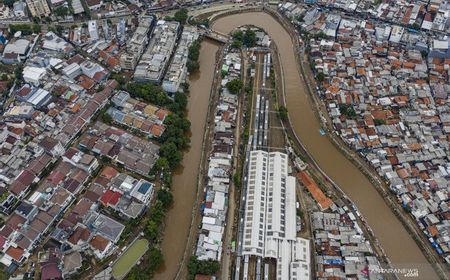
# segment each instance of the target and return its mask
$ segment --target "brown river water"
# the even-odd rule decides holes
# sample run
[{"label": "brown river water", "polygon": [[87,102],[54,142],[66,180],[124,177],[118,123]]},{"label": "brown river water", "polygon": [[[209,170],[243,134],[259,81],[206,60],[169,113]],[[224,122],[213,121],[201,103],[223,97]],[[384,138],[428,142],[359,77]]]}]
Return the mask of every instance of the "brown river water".
[{"label": "brown river water", "polygon": [[[393,264],[413,269],[420,268],[419,275],[416,279],[438,279],[437,275],[430,267],[424,255],[416,244],[367,178],[348,160],[341,153],[331,142],[327,137],[321,136],[319,132],[320,127],[319,121],[312,109],[313,105],[308,95],[297,67],[291,38],[284,28],[270,15],[260,12],[252,12],[227,16],[219,19],[213,24],[213,29],[227,34],[237,27],[244,25],[254,25],[264,29],[276,44],[278,48],[283,66],[287,106],[294,130],[309,152],[329,177],[333,179],[348,196],[353,200],[379,240],[386,254]],[[214,69],[215,57],[218,47],[210,42],[204,41],[202,45],[200,59],[200,73],[191,78],[188,116],[192,124],[191,148],[185,153],[181,168],[173,178],[174,207],[168,212],[166,223],[167,223],[162,249],[165,261],[165,265],[153,279],[174,279],[186,245],[186,237],[188,233],[191,219],[191,211],[195,200],[196,188],[204,129]]]}]

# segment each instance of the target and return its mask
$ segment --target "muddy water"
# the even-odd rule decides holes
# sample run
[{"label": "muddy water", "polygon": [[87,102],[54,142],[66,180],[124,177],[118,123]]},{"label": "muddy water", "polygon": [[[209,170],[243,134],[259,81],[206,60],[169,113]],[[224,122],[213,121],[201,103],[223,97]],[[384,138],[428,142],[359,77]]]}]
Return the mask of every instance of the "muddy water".
[{"label": "muddy water", "polygon": [[200,71],[195,75],[190,78],[190,95],[188,105],[188,117],[191,122],[191,145],[188,151],[185,152],[181,168],[175,172],[173,179],[173,185],[174,205],[167,213],[164,237],[162,244],[162,250],[164,257],[165,265],[157,273],[153,279],[166,280],[174,279],[185,248],[191,220],[191,213],[196,196],[197,178],[199,167],[205,123],[207,115],[208,104],[214,72],[215,58],[218,46],[208,41],[203,41],[201,47],[201,54],[199,59],[200,67]]},{"label": "muddy water", "polygon": [[337,150],[327,137],[319,136],[319,122],[312,110],[312,104],[307,95],[306,89],[302,82],[296,63],[291,39],[288,34],[274,18],[267,14],[259,12],[232,15],[218,19],[212,28],[224,33],[228,33],[235,28],[244,25],[251,24],[265,29],[276,44],[280,53],[284,76],[288,111],[294,127],[295,132],[321,167],[347,194],[357,205],[378,238],[387,255],[394,265],[399,265],[410,268],[422,267],[418,279],[437,279],[435,272],[429,267],[426,259],[416,244],[365,176],[348,160]]}]

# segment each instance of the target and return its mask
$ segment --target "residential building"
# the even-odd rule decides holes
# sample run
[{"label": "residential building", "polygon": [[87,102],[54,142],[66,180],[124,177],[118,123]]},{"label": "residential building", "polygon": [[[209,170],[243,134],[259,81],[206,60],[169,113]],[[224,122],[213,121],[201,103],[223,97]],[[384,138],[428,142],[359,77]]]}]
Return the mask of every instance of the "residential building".
[{"label": "residential building", "polygon": [[174,54],[171,62],[167,72],[162,83],[162,87],[166,92],[173,93],[179,92],[184,90],[180,87],[186,80],[187,73],[187,69],[186,65],[188,58],[189,48],[192,44],[199,37],[196,27],[190,27],[186,26],[184,28],[176,50]]},{"label": "residential building", "polygon": [[[138,62],[148,43],[150,33],[152,25],[154,18],[150,16],[140,17],[140,22],[131,39],[127,43],[125,50],[120,57],[120,65],[122,69],[134,70]],[[122,22],[118,26],[120,34],[122,38],[125,32],[124,28],[125,24],[126,23]]]},{"label": "residential building", "polygon": [[27,5],[30,12],[33,17],[42,17],[49,16],[51,13],[48,3],[46,0],[26,0]]},{"label": "residential building", "polygon": [[158,21],[154,30],[153,35],[147,48],[141,59],[135,69],[134,78],[137,81],[148,81],[157,83],[161,82],[167,69],[171,57],[177,41],[179,28],[180,24],[177,22],[168,22],[160,20]]}]

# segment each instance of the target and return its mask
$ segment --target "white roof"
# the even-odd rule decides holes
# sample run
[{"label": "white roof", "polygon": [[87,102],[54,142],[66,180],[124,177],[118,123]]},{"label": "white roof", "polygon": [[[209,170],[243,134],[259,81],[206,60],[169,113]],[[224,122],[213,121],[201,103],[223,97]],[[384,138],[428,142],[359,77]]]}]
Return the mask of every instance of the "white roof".
[{"label": "white roof", "polygon": [[27,101],[32,104],[35,105],[37,105],[50,94],[49,92],[43,89],[38,89]]},{"label": "white roof", "polygon": [[25,55],[30,43],[28,40],[24,39],[19,39],[17,40],[6,45],[6,46],[4,50],[4,54],[7,53],[15,53],[21,55]]},{"label": "white roof", "polygon": [[25,80],[29,79],[30,80],[36,80],[36,81],[42,78],[42,77],[46,72],[45,68],[35,67],[30,66],[26,66],[23,70],[23,76]]},{"label": "white roof", "polygon": [[445,50],[449,48],[449,42],[446,40],[433,40],[433,48],[436,49],[443,49]]}]

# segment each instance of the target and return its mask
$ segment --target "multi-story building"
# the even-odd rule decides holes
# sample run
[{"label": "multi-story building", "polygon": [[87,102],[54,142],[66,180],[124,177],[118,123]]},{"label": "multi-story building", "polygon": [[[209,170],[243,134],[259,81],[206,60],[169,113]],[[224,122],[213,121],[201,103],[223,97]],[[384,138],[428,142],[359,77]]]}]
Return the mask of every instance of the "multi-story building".
[{"label": "multi-story building", "polygon": [[176,50],[162,84],[163,89],[169,93],[173,93],[177,92],[181,90],[181,86],[185,81],[187,74],[187,69],[186,65],[188,58],[188,50],[192,43],[199,37],[196,27],[184,27],[181,37]]},{"label": "multi-story building", "polygon": [[137,81],[161,83],[168,66],[171,57],[177,41],[180,24],[177,22],[158,21],[147,49],[136,67],[134,78]]},{"label": "multi-story building", "polygon": [[310,258],[309,253],[310,247],[309,240],[298,238],[296,232],[296,208],[295,177],[288,175],[288,155],[280,152],[267,152],[258,150],[250,152],[247,180],[247,187],[242,246],[242,255],[246,257],[254,257],[276,260],[276,279],[310,279]]},{"label": "multi-story building", "polygon": [[[120,57],[120,65],[122,69],[134,70],[145,48],[148,43],[148,39],[152,24],[153,20],[153,17],[143,17],[140,19],[140,23],[129,42],[128,42],[125,50]],[[125,33],[122,29],[121,34]]]},{"label": "multi-story building", "polygon": [[49,6],[46,0],[26,0],[27,5],[29,10],[30,10],[32,16],[35,17],[40,17],[49,16],[51,13]]}]

